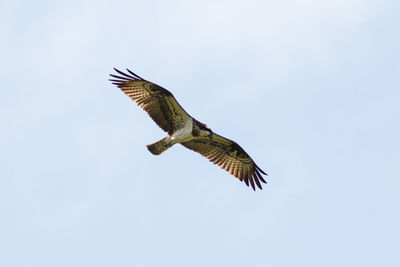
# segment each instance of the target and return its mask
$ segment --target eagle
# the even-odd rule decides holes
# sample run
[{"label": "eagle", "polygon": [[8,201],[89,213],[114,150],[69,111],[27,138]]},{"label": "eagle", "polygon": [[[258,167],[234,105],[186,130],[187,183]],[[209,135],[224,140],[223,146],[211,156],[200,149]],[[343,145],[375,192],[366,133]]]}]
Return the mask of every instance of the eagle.
[{"label": "eagle", "polygon": [[114,68],[118,75],[110,74],[111,77],[110,81],[124,92],[128,96],[142,108],[143,108],[161,129],[168,133],[166,137],[154,143],[146,146],[153,155],[159,155],[175,144],[179,143],[185,147],[198,153],[205,157],[211,162],[219,166],[240,180],[245,182],[247,186],[251,185],[252,189],[256,190],[255,184],[260,189],[262,189],[261,182],[266,183],[262,175],[267,175],[264,171],[259,168],[251,157],[236,142],[215,133],[204,124],[200,122],[188,114],[177,101],[171,92],[166,89],[139,76],[128,69],[126,73]]}]

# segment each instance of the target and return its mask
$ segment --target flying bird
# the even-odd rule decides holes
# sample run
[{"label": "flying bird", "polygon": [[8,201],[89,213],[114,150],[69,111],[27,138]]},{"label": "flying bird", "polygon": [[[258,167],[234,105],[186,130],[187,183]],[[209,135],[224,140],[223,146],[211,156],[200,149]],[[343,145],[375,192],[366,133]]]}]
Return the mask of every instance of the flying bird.
[{"label": "flying bird", "polygon": [[189,115],[177,101],[171,92],[158,85],[144,79],[127,69],[127,74],[115,68],[114,69],[119,75],[110,74],[112,83],[118,86],[122,91],[147,112],[150,117],[156,122],[161,129],[168,133],[168,136],[154,143],[146,146],[153,155],[159,155],[175,144],[179,143],[185,147],[194,151],[200,154],[230,173],[248,186],[250,184],[254,191],[256,186],[262,190],[261,182],[266,183],[262,175],[268,175],[258,167],[250,156],[235,142],[219,135],[215,133],[204,124]]}]

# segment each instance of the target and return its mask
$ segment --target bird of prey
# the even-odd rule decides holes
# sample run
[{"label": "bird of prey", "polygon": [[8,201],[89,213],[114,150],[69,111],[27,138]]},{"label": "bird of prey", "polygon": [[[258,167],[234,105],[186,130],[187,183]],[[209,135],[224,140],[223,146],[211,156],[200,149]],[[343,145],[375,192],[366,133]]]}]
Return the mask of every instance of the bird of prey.
[{"label": "bird of prey", "polygon": [[158,85],[144,79],[127,69],[128,74],[114,68],[113,69],[120,75],[110,74],[113,79],[109,79],[112,83],[116,85],[128,96],[147,112],[150,117],[156,122],[161,129],[168,133],[168,136],[154,143],[147,146],[148,150],[155,155],[160,154],[175,144],[179,143],[185,147],[199,153],[213,163],[216,164],[230,173],[248,186],[250,184],[254,191],[256,184],[258,188],[262,189],[261,183],[266,183],[262,175],[268,175],[258,167],[250,156],[235,142],[219,135],[215,133],[204,124],[189,115],[180,105],[170,91],[167,90]]}]

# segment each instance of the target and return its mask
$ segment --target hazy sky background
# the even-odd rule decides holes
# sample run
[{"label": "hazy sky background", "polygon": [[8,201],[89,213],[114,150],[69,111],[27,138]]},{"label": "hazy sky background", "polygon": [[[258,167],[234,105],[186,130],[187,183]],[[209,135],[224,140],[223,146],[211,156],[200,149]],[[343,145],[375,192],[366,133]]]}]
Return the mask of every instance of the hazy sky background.
[{"label": "hazy sky background", "polygon": [[[307,267],[400,266],[400,195],[400,122],[400,1],[370,0],[194,1],[4,1],[0,3],[1,82],[0,129],[0,266],[101,266],[303,266]],[[269,175],[264,190],[255,192],[199,155],[178,145],[158,157],[149,153],[145,146],[166,136],[141,109],[107,80],[112,67],[129,68],[141,76],[170,90],[188,112],[220,134],[238,142]]]}]

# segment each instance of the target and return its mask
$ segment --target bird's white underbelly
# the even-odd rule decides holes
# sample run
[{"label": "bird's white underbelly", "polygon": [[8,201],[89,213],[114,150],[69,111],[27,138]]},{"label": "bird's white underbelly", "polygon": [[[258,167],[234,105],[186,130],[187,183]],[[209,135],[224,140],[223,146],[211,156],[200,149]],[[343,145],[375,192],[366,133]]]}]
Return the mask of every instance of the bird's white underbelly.
[{"label": "bird's white underbelly", "polygon": [[193,127],[193,122],[191,118],[185,121],[184,127],[183,127],[172,134],[171,139],[173,142],[174,143],[178,143],[188,141],[192,139],[193,139],[192,131]]}]

